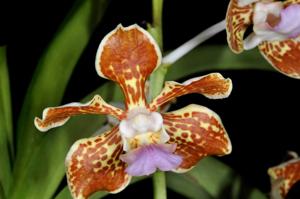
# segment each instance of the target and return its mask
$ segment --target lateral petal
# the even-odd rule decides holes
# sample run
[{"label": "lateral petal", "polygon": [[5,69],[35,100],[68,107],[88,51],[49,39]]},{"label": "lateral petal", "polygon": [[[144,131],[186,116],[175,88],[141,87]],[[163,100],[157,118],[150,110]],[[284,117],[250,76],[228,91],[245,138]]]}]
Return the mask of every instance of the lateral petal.
[{"label": "lateral petal", "polygon": [[159,107],[177,97],[188,94],[194,93],[198,93],[212,99],[219,99],[228,97],[230,95],[232,88],[232,83],[229,78],[225,79],[220,73],[212,73],[207,75],[190,79],[186,81],[181,84],[173,81],[166,81],[164,87],[159,95],[150,103],[149,107],[151,111],[156,111]]},{"label": "lateral petal", "polygon": [[183,158],[182,163],[176,171],[179,172],[184,172],[190,169],[201,159],[209,155],[216,155],[220,156],[225,155],[231,153],[232,147],[231,142],[223,125],[220,118],[216,113],[205,107],[198,105],[192,104],[184,108],[171,112],[163,114],[164,121],[164,125],[166,130],[170,136],[169,144],[175,143],[177,146],[175,153]]},{"label": "lateral petal", "polygon": [[114,129],[98,136],[92,138],[82,139],[74,143],[69,152],[66,158],[66,169],[69,188],[73,197],[77,199],[87,199],[89,196],[98,191],[107,191],[113,193],[121,192],[130,182],[131,176],[127,175],[125,171],[126,163],[120,160],[120,155],[122,154],[123,150],[121,139],[118,129],[115,127]]},{"label": "lateral petal", "polygon": [[99,95],[95,95],[93,99],[85,104],[77,103],[72,103],[57,107],[51,107],[44,109],[43,114],[43,118],[41,119],[36,117],[34,120],[34,123],[37,129],[43,132],[48,131],[49,129],[64,125],[69,119],[72,116],[84,114],[108,114],[113,116],[119,119],[119,120],[123,118],[124,113],[121,109],[117,108],[106,103]]}]

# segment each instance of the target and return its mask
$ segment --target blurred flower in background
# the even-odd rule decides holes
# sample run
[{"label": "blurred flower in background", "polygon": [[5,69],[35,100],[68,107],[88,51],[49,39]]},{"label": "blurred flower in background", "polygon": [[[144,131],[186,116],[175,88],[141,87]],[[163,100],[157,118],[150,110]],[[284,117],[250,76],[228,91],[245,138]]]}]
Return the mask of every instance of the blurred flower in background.
[{"label": "blurred flower in background", "polygon": [[292,159],[281,164],[273,167],[268,170],[268,173],[271,179],[271,185],[272,183],[271,190],[271,199],[285,199],[289,191],[296,183],[300,181],[300,159],[297,154],[298,153],[292,152],[289,153],[293,155]]},{"label": "blurred flower in background", "polygon": [[[249,50],[257,46],[258,46],[260,52],[272,66],[284,74],[294,78],[300,78],[300,20],[294,20],[300,18],[300,1],[294,0],[278,1],[266,0],[231,0],[228,7],[226,19],[227,23],[226,27],[228,43],[233,52],[240,53],[244,50]],[[247,29],[253,27],[253,32],[251,33],[244,39],[244,34]]]}]

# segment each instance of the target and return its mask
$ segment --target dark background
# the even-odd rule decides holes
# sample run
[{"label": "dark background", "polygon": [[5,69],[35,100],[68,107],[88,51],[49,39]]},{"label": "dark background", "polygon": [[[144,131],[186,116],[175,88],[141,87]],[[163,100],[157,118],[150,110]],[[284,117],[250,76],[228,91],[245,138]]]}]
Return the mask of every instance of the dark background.
[{"label": "dark background", "polygon": [[[224,76],[229,77],[233,80],[234,89],[230,98],[223,100],[210,100],[198,95],[190,95],[179,98],[178,103],[172,109],[178,108],[191,103],[195,103],[207,106],[219,114],[232,140],[233,148],[232,155],[220,158],[241,174],[247,183],[258,188],[267,193],[270,189],[267,168],[278,164],[285,160],[287,150],[293,150],[300,153],[298,136],[300,132],[299,128],[300,99],[299,95],[300,81],[289,78],[279,73],[253,70],[246,71],[221,71]],[[12,94],[14,117],[15,122],[22,105],[22,102],[39,57],[59,26],[66,14],[73,4],[73,0],[31,1],[27,0],[21,2],[13,1],[0,3],[0,26],[0,44],[8,45],[8,57]],[[94,33],[90,42],[79,62],[70,81],[65,95],[64,102],[78,101],[105,81],[98,77],[94,70],[94,57],[99,43],[104,35],[121,23],[125,26],[136,23],[144,27],[147,22],[151,22],[151,0],[112,0],[107,10],[103,20]],[[176,47],[211,25],[220,21],[225,17],[228,1],[207,1],[191,0],[187,1],[173,0],[165,0],[164,9],[164,50],[170,50]],[[116,198],[134,193],[138,190],[147,191],[150,195],[144,195],[145,198],[151,198],[151,180],[131,186],[122,193],[111,197]],[[223,32],[204,44],[226,44],[226,34]],[[290,192],[291,197],[299,199],[299,185]]]}]

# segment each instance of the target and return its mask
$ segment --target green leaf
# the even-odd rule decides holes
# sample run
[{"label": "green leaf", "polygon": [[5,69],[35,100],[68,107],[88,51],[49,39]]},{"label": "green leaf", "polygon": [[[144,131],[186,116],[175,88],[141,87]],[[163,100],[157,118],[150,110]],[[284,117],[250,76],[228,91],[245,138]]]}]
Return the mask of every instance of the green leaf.
[{"label": "green leaf", "polygon": [[12,132],[12,120],[10,92],[9,81],[9,75],[7,70],[6,55],[6,47],[0,47],[0,184],[2,184],[1,188],[3,189],[3,195],[7,195],[9,187],[11,180],[12,173],[11,169],[12,147],[12,141],[13,137]]},{"label": "green leaf", "polygon": [[[176,174],[179,175],[183,175],[185,179],[190,182],[189,186],[194,186],[195,188],[199,187],[203,187],[213,198],[218,199],[241,199],[239,198],[248,199],[267,199],[267,197],[257,189],[247,186],[242,180],[240,176],[236,173],[229,167],[216,159],[211,157],[207,157],[200,161],[198,165],[190,171],[184,174]],[[197,194],[195,193],[192,195],[194,196]],[[168,174],[171,175],[176,175],[174,174]]]},{"label": "green leaf", "polygon": [[[32,152],[28,164],[22,169],[23,175],[14,185],[14,189],[10,197],[11,199],[28,198],[32,198],[47,199],[51,198],[58,187],[65,174],[64,161],[67,153],[72,144],[79,139],[89,137],[94,134],[96,130],[100,129],[105,119],[105,117],[97,115],[82,115],[84,116],[73,117],[62,127],[50,130],[51,131],[45,133],[39,132],[43,136],[41,140],[32,145]],[[96,93],[101,95],[104,99],[109,100],[112,98],[113,94],[119,92],[115,87],[113,83],[107,83],[84,99],[83,102],[89,101]]]},{"label": "green leaf", "polygon": [[72,197],[69,190],[67,186],[63,188],[60,192],[55,198],[56,199],[72,199]]},{"label": "green leaf", "polygon": [[74,6],[57,32],[55,36],[44,53],[39,62],[32,81],[30,84],[22,109],[18,123],[17,136],[17,157],[14,170],[15,181],[18,183],[21,176],[30,156],[32,156],[32,152],[37,153],[33,150],[39,147],[35,146],[38,140],[43,139],[43,135],[36,130],[33,124],[33,120],[35,116],[39,116],[44,108],[46,107],[59,105],[63,96],[67,83],[75,66],[87,44],[96,26],[102,18],[109,0],[79,0]]},{"label": "green leaf", "polygon": [[191,74],[207,70],[215,70],[213,71],[222,70],[235,70],[254,69],[271,70],[273,69],[271,65],[267,63],[267,62],[258,51],[257,49],[243,52],[240,56],[231,52],[227,45],[225,46],[210,45],[208,46],[201,46],[192,51],[188,54],[171,65],[166,76],[166,80],[171,80],[178,79]]},{"label": "green leaf", "polygon": [[[69,191],[68,187],[66,187],[54,198],[57,199],[72,199],[71,195]],[[110,194],[107,192],[97,192],[93,194],[90,198],[91,199],[99,199],[104,197]],[[131,182],[129,186],[142,180],[146,179],[148,177],[134,177]]]},{"label": "green leaf", "polygon": [[3,187],[0,181],[0,199],[6,199],[4,192]]}]

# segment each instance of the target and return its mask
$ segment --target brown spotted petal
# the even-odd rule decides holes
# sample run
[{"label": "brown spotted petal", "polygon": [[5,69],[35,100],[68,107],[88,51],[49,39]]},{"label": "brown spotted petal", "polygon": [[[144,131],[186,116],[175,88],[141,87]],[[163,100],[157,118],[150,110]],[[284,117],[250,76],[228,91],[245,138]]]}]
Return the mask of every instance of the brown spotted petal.
[{"label": "brown spotted petal", "polygon": [[286,75],[295,78],[300,79],[300,37],[299,37],[295,39],[289,39],[284,41],[264,42],[263,43],[259,45],[259,49],[262,54],[274,68]]},{"label": "brown spotted petal", "polygon": [[288,192],[294,184],[300,180],[300,158],[296,158],[281,164],[277,166],[270,168],[269,168],[268,172],[271,178],[272,188],[272,194],[274,198],[285,198]]},{"label": "brown spotted petal", "polygon": [[133,25],[128,27],[122,27],[120,24],[116,29],[109,33],[101,42],[98,49],[96,59],[96,68],[97,72],[101,77],[113,80],[118,83],[121,87],[125,96],[127,108],[131,108],[137,106],[145,106],[146,102],[145,93],[145,82],[147,78],[161,63],[161,53],[158,46],[149,33],[137,25]]},{"label": "brown spotted petal", "polygon": [[177,97],[187,94],[193,93],[197,93],[202,94],[207,97],[213,99],[217,99],[224,98],[228,97],[231,92],[232,88],[232,83],[229,78],[225,79],[221,74],[217,73],[212,73],[207,75],[190,79],[186,81],[181,84],[173,81],[166,81],[164,87],[159,95],[153,100],[149,106],[151,111],[155,111],[162,105]]},{"label": "brown spotted petal", "polygon": [[300,4],[300,0],[286,0],[284,1],[283,2],[284,6],[287,6],[293,4]]},{"label": "brown spotted petal", "polygon": [[231,49],[234,53],[240,53],[244,50],[243,45],[244,34],[246,30],[252,23],[253,7],[254,4],[251,4],[241,7],[238,4],[238,0],[231,0],[228,7],[226,17],[226,24],[227,38],[228,44]]},{"label": "brown spotted petal", "polygon": [[108,104],[98,95],[95,95],[93,99],[87,103],[86,104],[76,103],[72,103],[57,107],[52,107],[44,109],[43,114],[43,118],[41,119],[36,117],[34,121],[36,128],[44,132],[52,128],[56,127],[61,126],[66,123],[71,116],[79,115],[84,114],[108,114],[113,116],[119,119],[119,120],[122,119],[123,115],[124,115],[122,110]]},{"label": "brown spotted petal", "polygon": [[121,191],[129,184],[131,177],[125,173],[125,169],[126,163],[122,162],[119,158],[122,153],[123,149],[120,135],[117,128],[115,128],[97,137],[82,139],[73,144],[66,158],[66,165],[68,184],[73,197],[77,199],[85,199],[95,192],[100,191],[107,191],[113,193]]},{"label": "brown spotted petal", "polygon": [[183,160],[181,164],[177,170],[177,172],[184,172],[190,169],[201,159],[206,156],[211,155],[217,155],[219,156],[231,153],[231,144],[230,140],[222,123],[218,115],[212,111],[205,107],[198,105],[193,104],[184,108],[171,112],[163,114],[164,121],[164,125],[166,130],[170,136],[170,140],[168,141],[172,144],[176,142],[177,146],[175,153],[183,158]]}]

